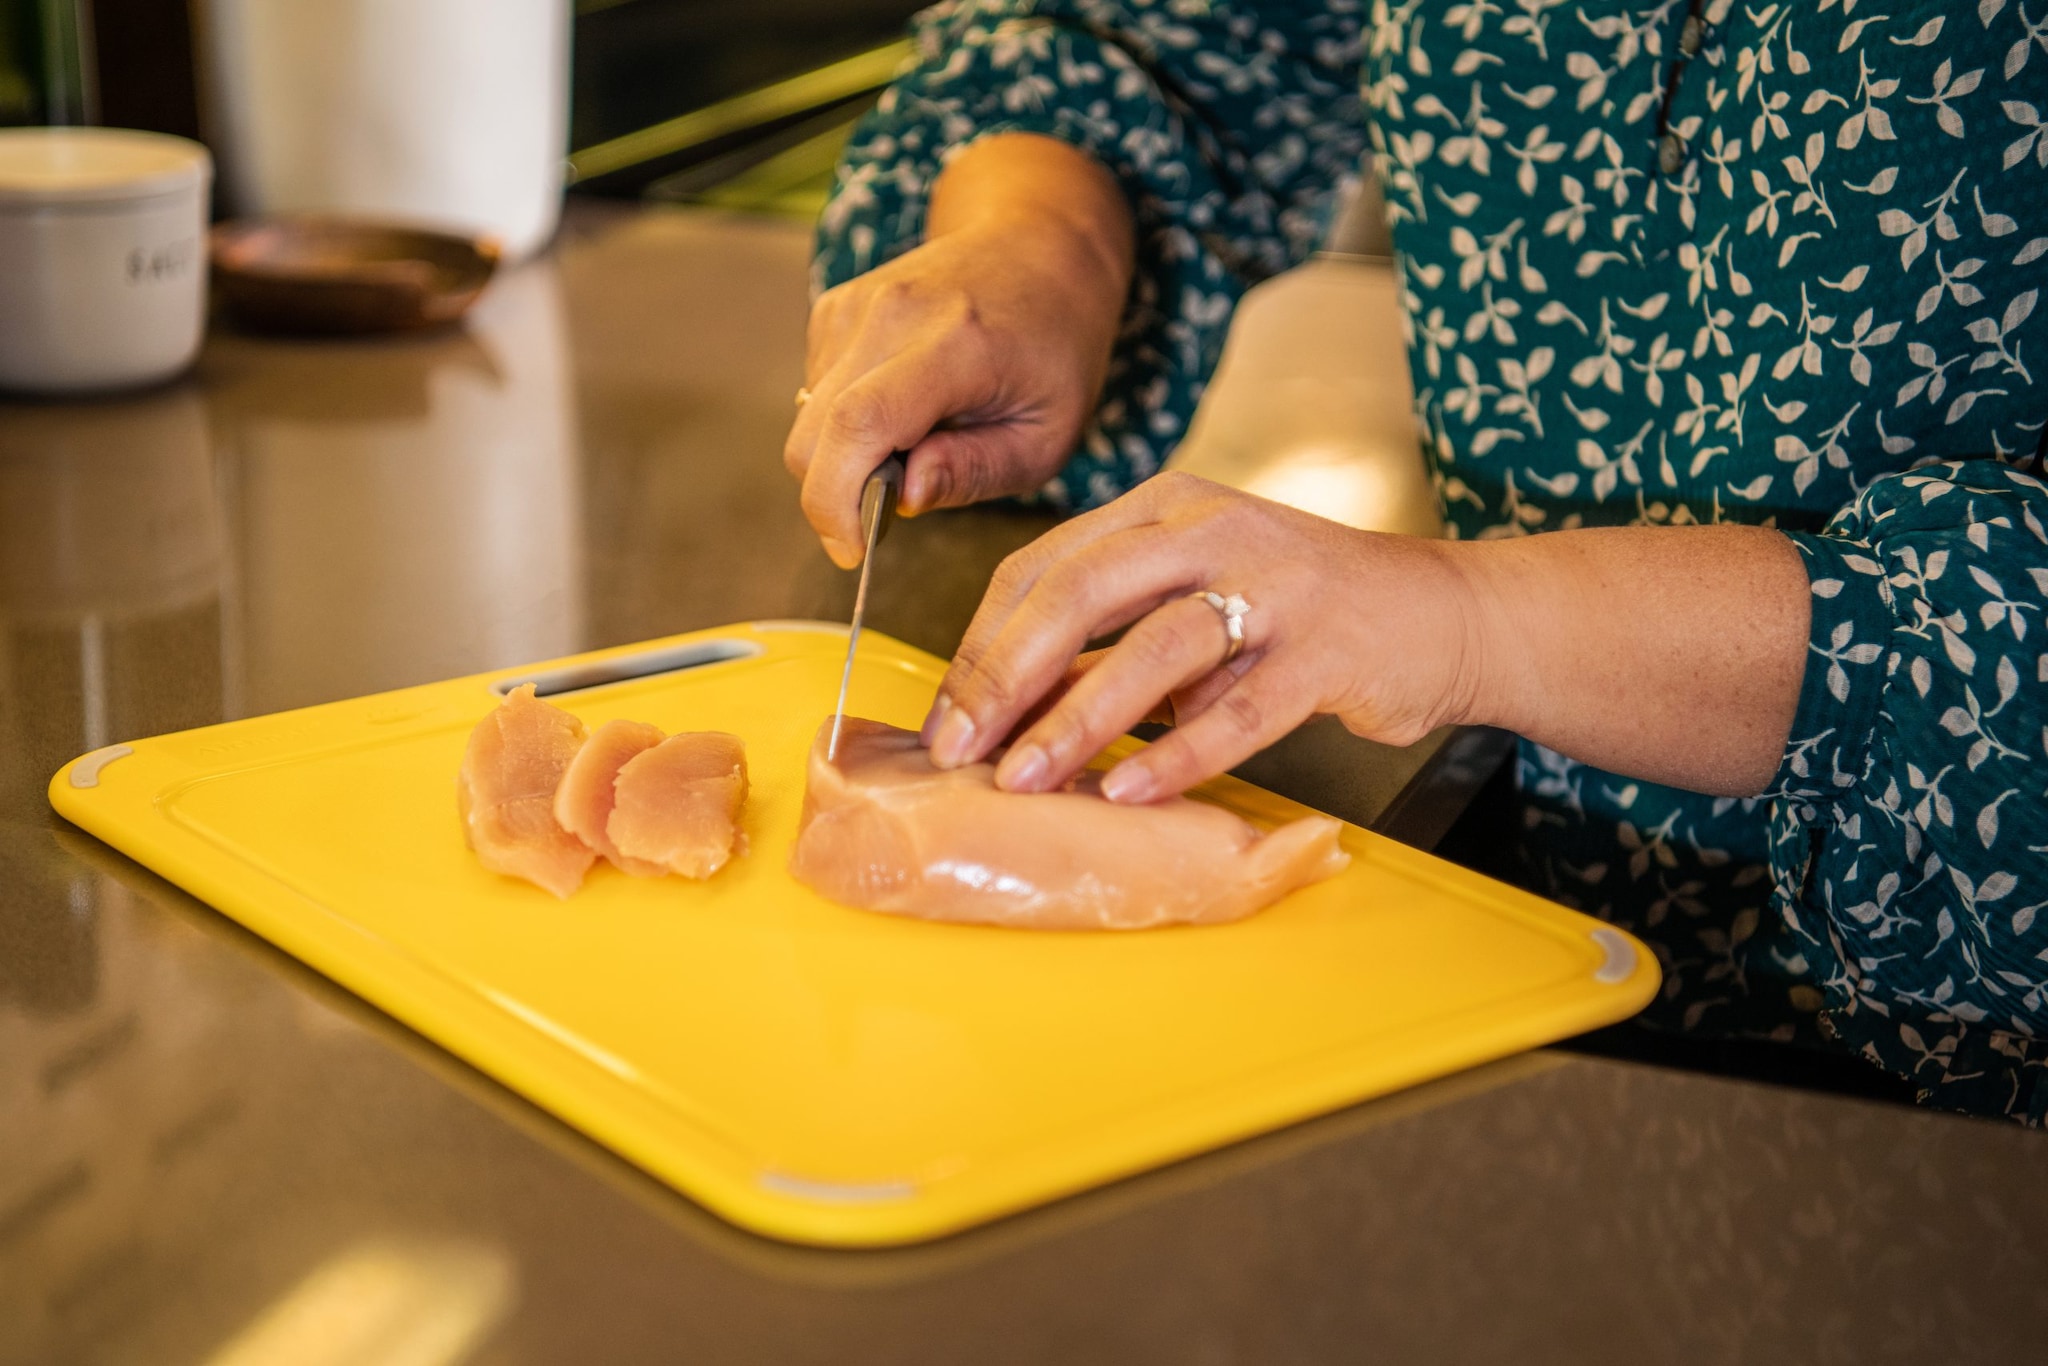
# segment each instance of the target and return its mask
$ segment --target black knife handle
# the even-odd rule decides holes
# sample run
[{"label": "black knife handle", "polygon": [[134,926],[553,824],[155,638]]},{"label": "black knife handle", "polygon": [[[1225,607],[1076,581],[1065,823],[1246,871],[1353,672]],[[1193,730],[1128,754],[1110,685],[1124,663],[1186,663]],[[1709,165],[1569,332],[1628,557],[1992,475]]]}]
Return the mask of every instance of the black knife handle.
[{"label": "black knife handle", "polygon": [[860,511],[863,534],[868,546],[878,546],[894,519],[899,504],[906,471],[906,453],[899,451],[893,453],[869,475],[863,486]]}]

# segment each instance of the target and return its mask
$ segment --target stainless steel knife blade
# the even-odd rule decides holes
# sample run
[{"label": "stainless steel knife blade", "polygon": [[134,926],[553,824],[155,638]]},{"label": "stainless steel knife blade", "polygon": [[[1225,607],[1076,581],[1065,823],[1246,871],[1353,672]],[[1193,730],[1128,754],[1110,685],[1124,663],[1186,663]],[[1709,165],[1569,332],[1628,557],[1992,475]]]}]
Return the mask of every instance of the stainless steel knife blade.
[{"label": "stainless steel knife blade", "polygon": [[901,451],[891,454],[868,478],[863,485],[860,510],[865,547],[850,628],[848,642],[828,744],[828,761],[835,758],[845,711],[855,655],[863,625],[876,550],[896,514],[905,472],[905,455]]}]

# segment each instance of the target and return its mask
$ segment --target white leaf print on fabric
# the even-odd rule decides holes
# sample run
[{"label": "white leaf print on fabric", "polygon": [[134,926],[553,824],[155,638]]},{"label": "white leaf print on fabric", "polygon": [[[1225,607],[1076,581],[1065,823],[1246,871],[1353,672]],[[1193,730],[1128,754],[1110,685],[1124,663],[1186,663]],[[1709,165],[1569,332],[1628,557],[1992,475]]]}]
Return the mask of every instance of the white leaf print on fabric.
[{"label": "white leaf print on fabric", "polygon": [[[1141,227],[1140,276],[1095,422],[1044,499],[1071,508],[1102,502],[1153,472],[1185,427],[1242,287],[1308,251],[1332,186],[1369,142],[1392,220],[1421,437],[1456,535],[1487,538],[1603,524],[1744,521],[1786,529],[1808,562],[1813,592],[1811,665],[1783,765],[1768,799],[1709,799],[1615,779],[1525,744],[1518,770],[1526,823],[1502,871],[1646,934],[1664,960],[1669,996],[1650,1012],[1662,1024],[1842,1047],[1912,1078],[1932,1102],[2041,1121],[2048,1113],[2048,967],[2048,915],[2008,910],[2031,880],[2048,887],[2047,490],[2009,464],[2038,470],[2048,439],[2040,370],[2048,5],[1824,0],[1721,4],[1702,52],[1678,54],[1684,3],[1370,0],[1252,7],[1236,0],[952,0],[919,18],[922,57],[854,136],[820,235],[819,281],[829,284],[916,244],[929,183],[950,148],[1003,127],[1066,138],[1101,157],[1125,185]],[[1684,142],[1675,174],[1658,165],[1668,83],[1669,126]]]}]

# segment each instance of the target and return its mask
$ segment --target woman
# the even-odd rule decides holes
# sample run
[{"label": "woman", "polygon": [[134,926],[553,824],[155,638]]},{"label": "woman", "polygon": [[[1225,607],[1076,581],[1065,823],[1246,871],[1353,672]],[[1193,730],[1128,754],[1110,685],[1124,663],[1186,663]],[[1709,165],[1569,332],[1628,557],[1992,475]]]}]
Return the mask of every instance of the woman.
[{"label": "woman", "polygon": [[[2021,4],[1641,3],[1337,0],[956,0],[919,18],[920,57],[856,133],[823,224],[806,393],[786,451],[809,517],[839,561],[855,561],[857,486],[892,447],[910,448],[909,510],[1029,493],[1086,512],[1003,566],[945,682],[926,735],[940,764],[979,760],[1044,700],[997,770],[1012,790],[1051,787],[1171,693],[1180,727],[1106,780],[1113,800],[1147,801],[1225,769],[1316,712],[1397,745],[1453,720],[1504,725],[1522,734],[1519,878],[1651,939],[1666,968],[1664,1023],[1848,1049],[1914,1082],[1931,1103],[2043,1122],[2048,1102],[2048,490],[2034,478],[2048,452],[2039,293],[2048,276],[2048,19]],[[1368,535],[1186,478],[1146,481],[1184,429],[1242,288],[1303,256],[1368,139],[1392,217],[1420,422],[1455,538],[1441,543]],[[1123,640],[1056,697],[1086,639],[1135,621]]]}]

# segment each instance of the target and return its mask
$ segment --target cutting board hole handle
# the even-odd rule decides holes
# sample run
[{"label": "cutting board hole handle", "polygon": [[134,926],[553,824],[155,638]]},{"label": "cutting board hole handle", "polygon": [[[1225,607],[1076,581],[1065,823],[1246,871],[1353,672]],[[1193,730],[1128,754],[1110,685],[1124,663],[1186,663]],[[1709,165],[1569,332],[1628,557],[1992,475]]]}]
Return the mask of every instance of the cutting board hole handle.
[{"label": "cutting board hole handle", "polygon": [[547,670],[501,679],[491,685],[491,691],[501,697],[526,684],[533,684],[538,697],[548,697],[755,657],[765,652],[760,643],[730,639],[718,639],[658,648],[552,670]]},{"label": "cutting board hole handle", "polygon": [[133,748],[126,744],[116,744],[97,749],[82,756],[71,765],[69,776],[70,785],[76,789],[90,789],[98,786],[100,775],[107,765],[134,753]]},{"label": "cutting board hole handle", "polygon": [[1603,927],[1590,932],[1589,936],[1603,951],[1604,961],[1593,973],[1594,980],[1603,984],[1614,984],[1626,981],[1634,974],[1637,961],[1637,952],[1632,940],[1615,930]]}]

